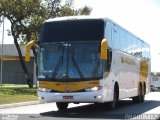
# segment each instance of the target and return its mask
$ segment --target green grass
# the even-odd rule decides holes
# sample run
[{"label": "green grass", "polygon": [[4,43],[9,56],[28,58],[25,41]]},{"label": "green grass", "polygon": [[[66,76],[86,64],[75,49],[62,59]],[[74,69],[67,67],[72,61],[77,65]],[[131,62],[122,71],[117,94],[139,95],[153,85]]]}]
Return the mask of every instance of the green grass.
[{"label": "green grass", "polygon": [[4,88],[6,87],[2,88],[4,87],[0,88],[0,104],[7,104],[11,103],[24,102],[37,100],[37,97],[36,92],[37,94],[36,88],[18,88],[20,87],[14,88],[16,87],[12,88],[13,87],[9,88]]}]

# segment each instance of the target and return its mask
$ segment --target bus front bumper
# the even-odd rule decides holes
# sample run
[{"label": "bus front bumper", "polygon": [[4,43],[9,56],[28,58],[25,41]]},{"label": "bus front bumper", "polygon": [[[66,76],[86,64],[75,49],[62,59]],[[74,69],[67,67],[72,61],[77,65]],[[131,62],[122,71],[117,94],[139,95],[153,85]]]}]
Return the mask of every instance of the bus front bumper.
[{"label": "bus front bumper", "polygon": [[44,92],[38,91],[38,96],[39,100],[41,103],[48,102],[71,102],[75,103],[73,102],[84,103],[93,103],[97,102],[101,103],[104,102],[103,99],[103,95],[101,91],[89,92],[83,92],[67,93],[60,93]]}]

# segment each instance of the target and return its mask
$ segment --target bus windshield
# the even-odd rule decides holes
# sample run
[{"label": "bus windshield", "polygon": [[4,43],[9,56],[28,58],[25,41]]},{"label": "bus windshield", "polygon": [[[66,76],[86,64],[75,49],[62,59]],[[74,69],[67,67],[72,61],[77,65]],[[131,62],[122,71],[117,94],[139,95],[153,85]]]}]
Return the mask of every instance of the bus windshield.
[{"label": "bus windshield", "polygon": [[99,43],[100,45],[99,41],[93,42],[66,42],[48,43],[50,44],[44,43],[39,46],[38,64],[39,64],[38,74],[38,78],[41,79],[50,79],[57,80],[62,79],[66,80],[75,79],[93,79],[97,79],[102,77],[102,63],[100,59],[99,52],[100,52]]},{"label": "bus windshield", "polygon": [[41,32],[39,41],[42,43],[57,42],[74,41],[99,41],[103,39],[104,35],[104,21],[102,20],[93,19],[89,20],[75,20],[57,21],[53,21],[45,22],[41,29]]}]

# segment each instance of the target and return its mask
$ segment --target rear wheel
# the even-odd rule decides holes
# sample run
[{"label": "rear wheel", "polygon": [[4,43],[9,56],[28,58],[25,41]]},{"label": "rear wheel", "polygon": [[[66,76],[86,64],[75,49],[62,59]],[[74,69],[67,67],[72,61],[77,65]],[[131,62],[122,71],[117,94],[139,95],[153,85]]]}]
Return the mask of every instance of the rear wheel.
[{"label": "rear wheel", "polygon": [[68,106],[69,103],[63,102],[56,102],[57,108],[61,111],[66,110]]},{"label": "rear wheel", "polygon": [[142,90],[142,86],[140,85],[139,91],[139,95],[135,97],[132,98],[133,102],[140,103],[138,102],[143,102],[144,100],[144,95]]}]

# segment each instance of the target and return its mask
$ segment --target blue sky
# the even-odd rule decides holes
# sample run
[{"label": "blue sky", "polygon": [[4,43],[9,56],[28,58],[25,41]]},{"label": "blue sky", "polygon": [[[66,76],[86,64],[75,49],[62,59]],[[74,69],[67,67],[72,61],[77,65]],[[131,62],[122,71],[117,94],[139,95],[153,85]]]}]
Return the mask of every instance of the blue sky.
[{"label": "blue sky", "polygon": [[[151,49],[152,67],[152,71],[159,72],[160,72],[160,0],[74,0],[75,4],[74,5],[75,8],[79,8],[84,6],[85,5],[86,5],[92,8],[92,12],[91,15],[94,16],[98,16],[107,17],[111,19],[131,32],[148,43],[150,44]],[[7,36],[7,32],[6,30],[10,28],[10,23],[7,21],[5,21],[5,39],[4,44],[13,43],[13,40],[11,36]],[[2,26],[0,29],[0,43],[1,45],[2,37]]]}]

